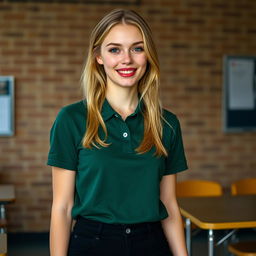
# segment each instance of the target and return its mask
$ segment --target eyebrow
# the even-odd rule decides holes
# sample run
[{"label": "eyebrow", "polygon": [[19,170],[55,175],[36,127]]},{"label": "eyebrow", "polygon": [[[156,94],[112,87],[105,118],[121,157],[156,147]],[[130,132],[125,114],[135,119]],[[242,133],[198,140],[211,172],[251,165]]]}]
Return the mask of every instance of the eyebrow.
[{"label": "eyebrow", "polygon": [[[111,45],[116,46],[122,46],[122,44],[116,43],[112,43],[112,42],[108,44],[105,46],[107,47]],[[139,42],[135,42],[131,45],[133,46],[134,45],[140,44],[145,42],[142,41],[137,41]]]}]

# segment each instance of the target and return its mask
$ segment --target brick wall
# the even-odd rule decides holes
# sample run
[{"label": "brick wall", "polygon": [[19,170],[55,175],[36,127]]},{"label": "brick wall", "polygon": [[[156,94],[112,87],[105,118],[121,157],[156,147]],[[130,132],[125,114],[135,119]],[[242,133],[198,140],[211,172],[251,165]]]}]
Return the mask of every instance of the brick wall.
[{"label": "brick wall", "polygon": [[[16,135],[9,138],[0,138],[0,183],[11,183],[15,185],[17,201],[8,207],[9,231],[48,231],[51,200],[51,170],[45,164],[47,158],[49,130],[58,111],[62,106],[78,100],[82,97],[79,85],[79,80],[87,49],[89,33],[96,21],[113,8],[126,6],[115,5],[19,3],[11,3],[0,1],[0,75],[14,75],[16,82]],[[256,133],[225,134],[222,130],[222,115],[221,111],[222,93],[222,62],[224,54],[235,55],[256,55],[256,31],[255,26],[256,2],[249,0],[234,0],[230,1],[214,0],[142,0],[140,5],[128,7],[140,12],[151,25],[161,61],[162,79],[161,95],[164,105],[178,115],[182,124],[184,141],[190,170],[181,174],[180,179],[198,178],[218,181],[227,189],[234,180],[245,177],[255,176],[256,162]]]}]

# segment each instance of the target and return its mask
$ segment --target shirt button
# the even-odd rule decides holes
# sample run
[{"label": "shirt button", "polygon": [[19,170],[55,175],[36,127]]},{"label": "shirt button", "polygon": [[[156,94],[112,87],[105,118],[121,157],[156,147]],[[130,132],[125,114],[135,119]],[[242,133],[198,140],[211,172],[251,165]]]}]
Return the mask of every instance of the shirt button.
[{"label": "shirt button", "polygon": [[118,114],[115,114],[115,117],[118,118],[119,117]]},{"label": "shirt button", "polygon": [[131,233],[131,229],[129,228],[128,228],[125,230],[126,234],[130,234]]},{"label": "shirt button", "polygon": [[123,136],[125,139],[128,135],[128,133],[126,132],[125,133],[124,131]]}]

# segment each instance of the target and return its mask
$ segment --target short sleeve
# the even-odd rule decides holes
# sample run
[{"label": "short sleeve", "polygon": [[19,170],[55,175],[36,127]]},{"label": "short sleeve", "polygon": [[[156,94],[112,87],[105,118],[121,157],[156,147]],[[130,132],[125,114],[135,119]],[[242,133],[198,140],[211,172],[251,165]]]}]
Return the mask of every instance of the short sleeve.
[{"label": "short sleeve", "polygon": [[78,160],[77,151],[77,144],[74,131],[75,125],[71,115],[66,108],[63,108],[58,114],[50,132],[50,149],[48,155],[48,159],[47,163],[48,165],[62,168],[70,170],[77,170],[77,164]]},{"label": "short sleeve", "polygon": [[187,169],[188,167],[185,155],[182,137],[181,129],[180,124],[178,118],[174,115],[173,114],[172,120],[169,127],[170,128],[172,132],[170,137],[168,136],[170,139],[168,147],[169,149],[168,155],[166,158],[164,175],[174,174],[183,171]]}]

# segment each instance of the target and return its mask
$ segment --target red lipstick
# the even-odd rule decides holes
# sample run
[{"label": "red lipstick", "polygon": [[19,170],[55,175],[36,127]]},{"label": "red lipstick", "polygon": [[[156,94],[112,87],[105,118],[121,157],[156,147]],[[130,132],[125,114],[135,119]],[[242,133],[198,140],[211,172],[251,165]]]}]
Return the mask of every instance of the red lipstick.
[{"label": "red lipstick", "polygon": [[122,69],[118,69],[116,70],[120,76],[125,77],[129,77],[134,76],[136,72],[136,68],[120,68]]}]

